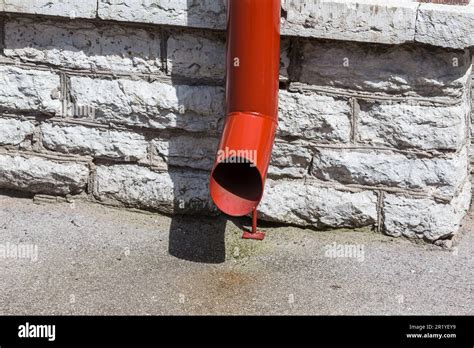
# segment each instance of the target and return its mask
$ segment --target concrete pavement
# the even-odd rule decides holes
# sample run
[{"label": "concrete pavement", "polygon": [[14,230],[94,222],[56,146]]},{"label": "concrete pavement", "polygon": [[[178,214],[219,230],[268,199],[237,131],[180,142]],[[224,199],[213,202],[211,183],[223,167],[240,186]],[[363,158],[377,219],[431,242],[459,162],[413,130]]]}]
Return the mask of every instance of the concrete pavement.
[{"label": "concrete pavement", "polygon": [[[34,203],[32,199],[0,196],[0,314],[282,314],[353,315],[382,314],[425,315],[474,314],[474,219],[473,213],[464,221],[464,234],[455,248],[451,250],[384,236],[368,230],[315,231],[289,227],[265,227],[267,238],[262,242],[242,240],[239,220],[229,221],[223,218],[183,217],[167,217],[155,214],[122,210],[79,201],[74,202]],[[14,254],[15,248],[22,250],[23,259]]]}]

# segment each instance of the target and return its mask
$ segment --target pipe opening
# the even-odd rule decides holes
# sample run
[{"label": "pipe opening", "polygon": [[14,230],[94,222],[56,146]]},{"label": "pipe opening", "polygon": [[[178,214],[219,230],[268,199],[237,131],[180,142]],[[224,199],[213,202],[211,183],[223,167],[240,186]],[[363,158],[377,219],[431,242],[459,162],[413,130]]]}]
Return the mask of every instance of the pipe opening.
[{"label": "pipe opening", "polygon": [[211,192],[214,200],[219,209],[230,215],[237,216],[242,216],[251,212],[254,207],[258,204],[263,194],[263,188],[262,179],[259,170],[249,161],[243,158],[231,158],[218,164],[214,170],[211,177]]},{"label": "pipe opening", "polygon": [[[259,170],[248,161],[244,163],[228,163],[226,162],[218,164],[213,174],[213,178],[222,188],[231,193],[246,200],[255,201],[259,200],[262,194],[262,183]],[[236,161],[238,162],[242,162],[246,160]]]}]

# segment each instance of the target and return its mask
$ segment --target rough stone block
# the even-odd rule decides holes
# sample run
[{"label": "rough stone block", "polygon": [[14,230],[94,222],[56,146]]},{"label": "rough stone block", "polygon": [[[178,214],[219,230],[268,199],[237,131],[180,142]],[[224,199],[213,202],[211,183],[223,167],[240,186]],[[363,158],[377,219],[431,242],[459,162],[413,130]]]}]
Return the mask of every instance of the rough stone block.
[{"label": "rough stone block", "polygon": [[[188,32],[172,31],[167,43],[167,67],[168,73],[172,76],[192,78],[207,78],[217,80],[225,80],[226,53],[225,36],[221,33],[204,33],[200,31]],[[290,47],[290,39],[283,37],[281,41],[280,70],[280,81],[288,81],[288,70],[290,63],[289,51]]]},{"label": "rough stone block", "polygon": [[0,5],[0,11],[34,14],[68,17],[72,19],[77,18],[95,18],[97,11],[97,0],[83,0],[79,1],[75,0],[62,0],[58,1],[42,0],[4,0]]},{"label": "rough stone block", "polygon": [[341,1],[285,0],[281,3],[285,14],[282,24],[282,31],[287,35],[301,36],[350,41],[376,42],[390,44],[398,44],[413,41],[414,35],[418,4],[411,1],[369,1],[359,1],[347,0]]},{"label": "rough stone block", "polygon": [[216,137],[199,137],[183,135],[169,137],[168,139],[156,139],[152,141],[153,146],[156,152],[154,164],[160,166],[167,166],[185,167],[209,171],[211,170],[217,150],[219,139]]},{"label": "rough stone block", "polygon": [[317,228],[336,228],[374,226],[377,221],[377,195],[373,192],[369,191],[351,192],[318,186],[318,184],[308,181],[304,181],[268,180],[265,190],[265,194],[259,209],[259,213],[264,220],[295,224],[304,226],[311,225]]},{"label": "rough stone block", "polygon": [[335,181],[341,183],[416,190],[448,197],[453,197],[455,193],[465,181],[467,175],[468,161],[466,147],[457,153],[444,157],[424,158],[410,157],[404,154],[388,151],[370,150],[318,148],[313,158],[312,175],[322,180]]},{"label": "rough stone block", "polygon": [[166,213],[201,213],[214,211],[208,192],[208,174],[201,172],[182,171],[154,172],[147,168],[131,165],[124,165],[104,166],[97,166],[95,194],[98,199],[117,201],[129,206],[151,209]]},{"label": "rough stone block", "polygon": [[5,55],[14,58],[18,58],[23,61],[45,63],[75,69],[80,69],[96,71],[117,71],[129,73],[157,73],[161,68],[161,54],[159,33],[153,33],[139,28],[122,26],[112,24],[102,25],[95,25],[88,22],[74,22],[46,21],[26,19],[8,20],[5,25]]},{"label": "rough stone block", "polygon": [[169,36],[167,47],[167,63],[168,73],[172,76],[182,76],[192,78],[209,78],[223,80],[225,77],[225,36],[218,34],[209,34],[205,35],[198,32],[192,33],[174,32]]},{"label": "rough stone block", "polygon": [[284,177],[301,178],[307,175],[308,173],[312,157],[312,152],[311,147],[306,144],[299,142],[293,142],[277,141],[274,144],[270,166],[268,172],[269,176],[274,177]]},{"label": "rough stone block", "polygon": [[24,120],[20,120],[12,118],[4,118],[0,120],[0,145],[12,145],[17,146],[24,142],[27,138],[32,136],[35,128],[34,122]]},{"label": "rough stone block", "polygon": [[98,3],[98,14],[100,18],[105,19],[123,21],[140,22],[158,24],[184,26],[217,29],[225,29],[226,23],[226,11],[225,0],[160,0],[159,5],[153,0],[135,1],[137,0],[123,0],[119,2],[114,0],[100,0]]},{"label": "rough stone block", "polygon": [[433,4],[421,4],[419,8],[416,26],[415,41],[441,47],[462,49],[474,46],[474,4],[471,0],[471,4],[467,6],[457,6]]},{"label": "rough stone block", "polygon": [[313,85],[320,87],[343,89],[372,95],[376,94],[394,96],[399,96],[453,98],[463,98],[471,71],[471,59],[468,51],[457,51],[418,45],[401,45],[395,46],[328,41],[316,41],[312,40],[304,43],[301,50],[302,62],[300,81],[306,84]]},{"label": "rough stone block", "polygon": [[364,143],[392,146],[399,149],[410,148],[425,150],[459,150],[466,141],[466,116],[469,112],[468,103],[464,102],[454,106],[432,105],[421,105],[417,102],[409,103],[372,102],[359,100],[360,111],[357,117],[357,141]]},{"label": "rough stone block", "polygon": [[449,238],[458,232],[462,220],[469,209],[471,198],[471,184],[467,180],[463,189],[450,203],[441,203],[429,198],[416,198],[403,195],[397,195],[387,194],[384,199],[383,213],[384,219],[384,232],[389,235],[397,237],[403,236],[414,239],[423,239],[433,242],[439,239]]},{"label": "rough stone block", "polygon": [[71,194],[77,194],[83,192],[86,188],[89,175],[89,168],[87,164],[83,163],[75,163],[71,162],[63,163],[46,159],[41,157],[25,157],[21,155],[10,154],[0,154],[0,187],[4,188],[37,193],[62,195]]},{"label": "rough stone block", "polygon": [[127,161],[136,161],[145,160],[147,156],[147,142],[143,135],[136,133],[78,126],[64,125],[45,123],[41,125],[41,128],[43,144],[48,150],[71,154],[90,155],[94,157],[117,159]]},{"label": "rough stone block", "polygon": [[61,102],[59,99],[60,81],[59,76],[48,71],[29,70],[11,66],[0,66],[0,107],[8,110],[17,111],[43,112],[47,113],[58,114],[61,112]]},{"label": "rough stone block", "polygon": [[322,96],[313,93],[308,95],[283,91],[280,91],[279,102],[279,120],[278,135],[284,137],[302,138],[316,142],[321,142],[325,143],[334,142],[346,143],[350,141],[351,127],[351,105],[348,99],[336,99],[332,97]]},{"label": "rough stone block", "polygon": [[182,129],[193,132],[199,131],[204,132],[216,132],[219,121],[224,116],[224,89],[220,87],[201,86],[171,85],[160,82],[131,81],[126,79],[112,80],[95,79],[84,77],[71,77],[71,95],[77,105],[92,107],[95,111],[95,120],[104,123],[110,122],[161,129]]}]

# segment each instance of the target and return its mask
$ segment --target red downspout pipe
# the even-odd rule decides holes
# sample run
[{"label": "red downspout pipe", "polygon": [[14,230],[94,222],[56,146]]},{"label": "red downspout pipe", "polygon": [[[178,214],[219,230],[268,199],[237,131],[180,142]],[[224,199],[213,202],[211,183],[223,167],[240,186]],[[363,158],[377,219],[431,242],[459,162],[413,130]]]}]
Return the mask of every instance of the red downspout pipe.
[{"label": "red downspout pipe", "polygon": [[243,216],[255,211],[262,198],[277,125],[280,54],[280,0],[228,0],[227,46],[227,86],[226,91],[227,115],[217,157],[211,174],[210,185],[210,194],[217,207],[223,212],[232,216]]}]

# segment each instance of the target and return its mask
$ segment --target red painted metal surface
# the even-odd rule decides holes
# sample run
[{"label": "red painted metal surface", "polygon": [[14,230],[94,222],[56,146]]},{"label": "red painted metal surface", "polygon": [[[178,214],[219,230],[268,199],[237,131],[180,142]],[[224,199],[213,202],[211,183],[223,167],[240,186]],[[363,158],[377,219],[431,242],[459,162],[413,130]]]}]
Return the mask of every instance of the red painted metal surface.
[{"label": "red painted metal surface", "polygon": [[220,210],[231,216],[242,216],[254,212],[254,224],[256,230],[256,209],[262,197],[277,125],[280,53],[280,0],[229,0],[227,42],[227,87],[226,91],[227,115],[217,156],[210,179],[210,191],[212,199]]},{"label": "red painted metal surface", "polygon": [[265,237],[265,232],[259,231],[257,229],[257,214],[256,207],[252,212],[252,227],[251,231],[244,231],[242,238],[244,239],[263,240]]}]

